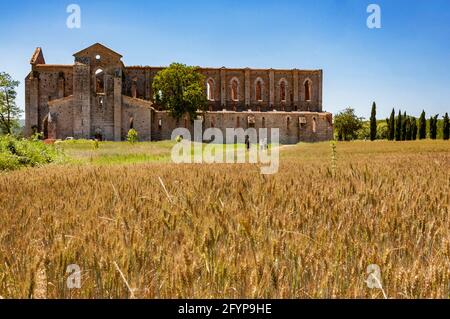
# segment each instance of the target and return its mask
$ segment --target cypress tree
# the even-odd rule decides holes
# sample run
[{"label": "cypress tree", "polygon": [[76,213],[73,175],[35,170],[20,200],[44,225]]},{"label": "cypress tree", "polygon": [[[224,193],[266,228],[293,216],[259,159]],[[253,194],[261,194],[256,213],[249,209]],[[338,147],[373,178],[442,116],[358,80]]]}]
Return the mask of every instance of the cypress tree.
[{"label": "cypress tree", "polygon": [[376,111],[376,104],[377,103],[373,102],[372,107],[370,121],[370,137],[371,141],[372,141],[376,140],[377,130]]},{"label": "cypress tree", "polygon": [[412,132],[411,131],[411,122],[409,117],[407,117],[405,121],[404,129],[405,133],[405,140],[410,141],[411,139]]},{"label": "cypress tree", "polygon": [[407,137],[407,133],[406,120],[407,120],[406,111],[405,111],[403,116],[402,118],[402,122],[401,139],[403,141],[405,141]]},{"label": "cypress tree", "polygon": [[417,121],[415,117],[411,117],[411,140],[416,140],[417,138],[418,129],[417,125]]},{"label": "cypress tree", "polygon": [[429,129],[430,134],[430,138],[432,139],[436,139],[437,135],[437,119],[438,115],[430,117],[430,131]]},{"label": "cypress tree", "polygon": [[397,141],[401,141],[402,125],[402,115],[400,109],[399,112],[396,122],[395,139]]},{"label": "cypress tree", "polygon": [[433,121],[433,117],[431,116],[429,120],[429,136],[432,140],[433,138],[433,126],[434,128]]},{"label": "cypress tree", "polygon": [[443,124],[443,139],[445,140],[449,140],[450,136],[450,126],[448,113],[445,113]]},{"label": "cypress tree", "polygon": [[423,110],[419,119],[419,139],[425,139],[426,137],[426,122],[425,113]]},{"label": "cypress tree", "polygon": [[393,108],[389,121],[389,140],[394,140],[395,136],[395,111]]},{"label": "cypress tree", "polygon": [[437,137],[438,127],[437,128],[438,124],[438,116],[440,115],[435,115],[434,119],[433,123],[434,121],[434,139],[438,138]]}]

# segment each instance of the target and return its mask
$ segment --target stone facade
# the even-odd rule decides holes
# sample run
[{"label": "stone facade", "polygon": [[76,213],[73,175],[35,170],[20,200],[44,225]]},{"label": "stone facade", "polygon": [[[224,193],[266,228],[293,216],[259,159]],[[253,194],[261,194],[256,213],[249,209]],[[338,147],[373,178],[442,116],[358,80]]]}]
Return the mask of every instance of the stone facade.
[{"label": "stone facade", "polygon": [[[43,132],[45,138],[64,139],[68,137],[81,138],[97,138],[116,141],[123,140],[130,128],[135,128],[138,132],[140,140],[157,140],[170,139],[173,129],[180,127],[192,128],[192,123],[186,118],[177,121],[169,116],[162,108],[153,103],[152,81],[155,75],[164,68],[160,67],[124,66],[121,55],[98,43],[74,54],[74,65],[52,65],[46,63],[41,49],[37,48],[31,60],[31,71],[25,80],[26,88],[26,134],[30,135],[34,132]],[[281,143],[293,144],[302,141],[310,142],[329,140],[333,137],[332,114],[322,111],[322,70],[309,70],[239,69],[223,68],[200,68],[199,70],[205,77],[205,93],[208,99],[209,110],[204,117],[203,128],[215,127],[222,129],[240,127],[245,128],[279,128]]]}]

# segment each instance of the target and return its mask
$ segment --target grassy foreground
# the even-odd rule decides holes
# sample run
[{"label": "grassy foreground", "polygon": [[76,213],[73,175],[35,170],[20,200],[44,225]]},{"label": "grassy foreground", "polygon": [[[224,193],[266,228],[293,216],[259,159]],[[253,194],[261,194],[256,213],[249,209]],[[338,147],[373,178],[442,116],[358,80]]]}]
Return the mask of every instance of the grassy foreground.
[{"label": "grassy foreground", "polygon": [[[127,165],[82,165],[78,163],[26,169],[0,174],[0,296],[7,298],[213,298],[312,298],[384,298],[381,289],[368,289],[366,268],[371,264],[380,265],[383,288],[388,298],[449,298],[450,270],[450,145],[447,141],[427,141],[409,142],[353,142],[337,144],[336,170],[333,174],[330,143],[302,144],[282,150],[279,174],[262,176],[256,164],[177,165],[158,161],[140,164],[135,160],[116,161]],[[79,264],[82,274],[82,289],[68,289],[66,268],[71,264]],[[133,158],[140,151],[116,150],[117,144],[98,149],[106,156],[96,156],[92,162],[108,162],[108,153]],[[87,159],[91,150],[80,145],[64,151],[74,158]],[[154,145],[161,155],[141,155],[169,158],[170,145]]]}]

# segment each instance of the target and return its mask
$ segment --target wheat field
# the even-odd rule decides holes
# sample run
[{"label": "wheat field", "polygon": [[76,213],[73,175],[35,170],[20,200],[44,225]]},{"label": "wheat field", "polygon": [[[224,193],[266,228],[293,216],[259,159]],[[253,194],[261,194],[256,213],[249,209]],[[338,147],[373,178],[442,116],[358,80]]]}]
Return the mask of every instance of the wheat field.
[{"label": "wheat field", "polygon": [[[361,142],[338,143],[334,157],[329,143],[302,144],[281,150],[280,172],[269,176],[262,175],[256,164],[178,165],[160,161],[104,165],[89,162],[51,165],[0,174],[0,296],[4,298],[448,298],[450,294],[450,142],[428,140],[411,142]],[[381,268],[382,289],[370,289],[367,284],[367,266],[375,264]],[[67,288],[67,266],[77,264],[81,271],[81,289]]]}]

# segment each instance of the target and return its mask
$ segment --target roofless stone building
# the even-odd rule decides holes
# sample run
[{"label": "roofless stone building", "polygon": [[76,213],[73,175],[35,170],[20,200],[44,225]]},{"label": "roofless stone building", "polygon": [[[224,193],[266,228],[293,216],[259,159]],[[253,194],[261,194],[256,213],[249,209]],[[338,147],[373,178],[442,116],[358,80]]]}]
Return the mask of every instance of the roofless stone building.
[{"label": "roofless stone building", "polygon": [[[170,139],[172,131],[178,127],[185,127],[192,130],[193,125],[187,117],[177,121],[153,102],[152,82],[155,75],[164,68],[145,66],[125,66],[119,53],[98,43],[74,54],[74,64],[68,65],[46,64],[41,47],[36,49],[31,60],[31,71],[25,80],[26,86],[25,112],[26,118],[26,134],[30,135],[34,132],[43,132],[45,138],[64,139],[68,137],[81,138],[100,138],[104,140],[122,141],[130,128],[137,129],[140,139],[145,141]],[[203,129],[211,127],[219,128],[225,132],[225,128],[280,128],[280,142],[292,144],[301,141],[309,142],[331,140],[333,135],[332,114],[322,111],[322,88],[323,74],[322,70],[277,70],[271,69],[223,68],[200,68],[199,70],[205,77],[205,92],[208,100],[209,110],[203,118]]]}]

